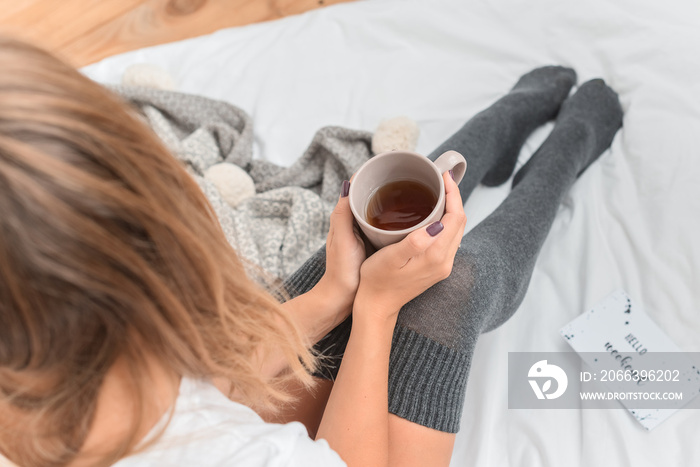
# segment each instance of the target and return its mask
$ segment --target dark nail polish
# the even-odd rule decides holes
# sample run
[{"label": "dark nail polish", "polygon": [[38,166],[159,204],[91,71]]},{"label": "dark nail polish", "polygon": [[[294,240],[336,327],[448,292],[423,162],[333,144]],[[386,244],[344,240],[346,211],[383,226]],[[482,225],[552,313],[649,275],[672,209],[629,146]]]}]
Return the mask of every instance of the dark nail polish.
[{"label": "dark nail polish", "polygon": [[429,235],[433,237],[439,234],[444,228],[443,224],[438,221],[428,226],[426,230]]},{"label": "dark nail polish", "polygon": [[343,197],[343,198],[348,196],[350,187],[350,182],[346,180],[345,179],[342,183],[341,192],[341,197]]},{"label": "dark nail polish", "polygon": [[455,178],[454,173],[452,169],[451,168],[448,172],[454,182]]}]

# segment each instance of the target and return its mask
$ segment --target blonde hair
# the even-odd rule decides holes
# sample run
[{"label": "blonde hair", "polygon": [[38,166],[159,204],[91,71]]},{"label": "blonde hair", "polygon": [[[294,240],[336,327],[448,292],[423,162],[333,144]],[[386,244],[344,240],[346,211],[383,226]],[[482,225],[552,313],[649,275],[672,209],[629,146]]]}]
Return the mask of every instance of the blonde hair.
[{"label": "blonde hair", "polygon": [[[131,374],[137,420],[143,407],[145,372],[142,356],[146,352],[178,375],[197,378],[225,378],[244,404],[269,407],[286,396],[279,386],[263,378],[253,361],[261,351],[282,350],[292,370],[290,376],[308,383],[315,362],[301,333],[271,295],[246,276],[244,266],[227,242],[212,209],[194,181],[157,138],[120,99],[41,49],[12,39],[0,38],[0,283],[0,409],[21,413],[21,427],[0,415],[0,451],[14,462],[27,467],[64,465],[75,459],[90,429],[102,380],[117,358],[125,359]],[[137,443],[134,429],[102,463],[108,464],[132,451]],[[11,377],[26,374],[43,379],[43,388],[29,388]]]}]

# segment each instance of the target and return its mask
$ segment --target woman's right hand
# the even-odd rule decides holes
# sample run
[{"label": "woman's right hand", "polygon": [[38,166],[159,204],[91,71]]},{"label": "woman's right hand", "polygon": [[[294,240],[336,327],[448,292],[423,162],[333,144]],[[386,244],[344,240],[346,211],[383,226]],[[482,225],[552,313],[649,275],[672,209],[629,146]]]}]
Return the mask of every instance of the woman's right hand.
[{"label": "woman's right hand", "polygon": [[466,223],[462,200],[457,185],[447,171],[443,176],[446,193],[446,211],[441,221],[413,232],[400,242],[383,248],[364,261],[360,270],[360,283],[356,297],[353,316],[357,317],[358,313],[368,313],[378,318],[394,318],[402,306],[438,282],[448,277],[451,273],[455,255],[460,244]]}]

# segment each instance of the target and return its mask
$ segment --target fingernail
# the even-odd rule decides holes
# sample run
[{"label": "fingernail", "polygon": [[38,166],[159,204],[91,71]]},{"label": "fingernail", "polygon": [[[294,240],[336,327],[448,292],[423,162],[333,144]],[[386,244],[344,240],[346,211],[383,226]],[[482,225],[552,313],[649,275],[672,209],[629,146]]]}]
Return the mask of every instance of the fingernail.
[{"label": "fingernail", "polygon": [[454,173],[452,169],[451,168],[448,172],[454,182],[455,178]]},{"label": "fingernail", "polygon": [[350,187],[350,182],[346,180],[345,179],[342,183],[341,193],[341,197],[343,197],[343,198],[348,196]]},{"label": "fingernail", "polygon": [[440,233],[444,228],[443,224],[438,221],[428,226],[426,230],[429,235],[433,237]]}]

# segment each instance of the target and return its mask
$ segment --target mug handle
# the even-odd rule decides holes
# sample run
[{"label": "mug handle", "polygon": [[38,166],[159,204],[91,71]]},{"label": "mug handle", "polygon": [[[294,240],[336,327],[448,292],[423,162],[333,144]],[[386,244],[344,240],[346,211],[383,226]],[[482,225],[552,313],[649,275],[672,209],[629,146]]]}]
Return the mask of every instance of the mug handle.
[{"label": "mug handle", "polygon": [[449,170],[453,170],[454,179],[457,184],[460,183],[466,171],[467,165],[466,159],[461,154],[454,150],[450,150],[439,156],[434,162],[440,172],[443,173]]}]

